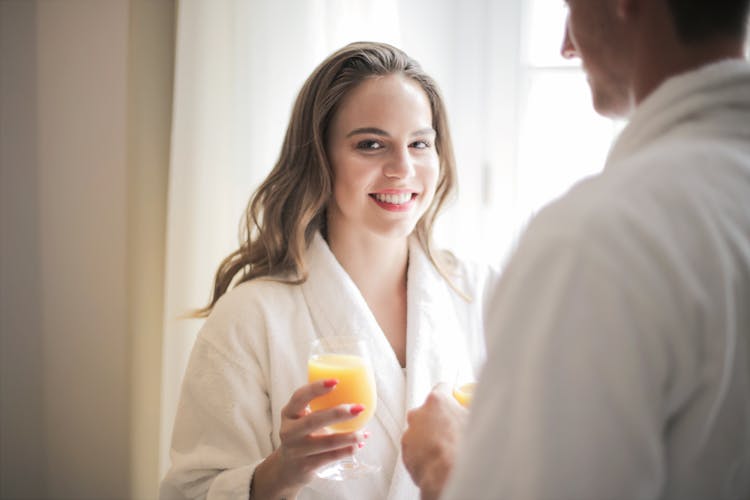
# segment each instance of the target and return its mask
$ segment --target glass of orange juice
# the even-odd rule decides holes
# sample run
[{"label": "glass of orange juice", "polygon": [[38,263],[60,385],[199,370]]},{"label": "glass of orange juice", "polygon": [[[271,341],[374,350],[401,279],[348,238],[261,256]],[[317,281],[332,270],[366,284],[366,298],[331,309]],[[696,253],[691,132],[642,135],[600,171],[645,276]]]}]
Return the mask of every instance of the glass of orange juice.
[{"label": "glass of orange juice", "polygon": [[475,388],[477,384],[473,369],[466,368],[457,370],[452,392],[454,397],[460,404],[466,408],[470,407],[472,401]]},{"label": "glass of orange juice", "polygon": [[[316,339],[311,345],[311,351],[308,363],[308,382],[330,379],[335,379],[339,382],[330,393],[314,399],[310,403],[310,408],[313,412],[344,404],[360,404],[364,406],[364,410],[354,418],[328,426],[325,430],[333,433],[354,432],[362,429],[375,413],[377,401],[375,382],[368,349],[369,342],[365,339],[353,336],[333,336]],[[336,462],[316,471],[318,477],[335,480],[342,480],[378,471],[380,467],[367,464],[353,456]]]},{"label": "glass of orange juice", "polygon": [[470,407],[473,397],[474,390],[476,386],[476,382],[468,382],[455,386],[453,389],[453,396],[460,404],[466,408]]}]

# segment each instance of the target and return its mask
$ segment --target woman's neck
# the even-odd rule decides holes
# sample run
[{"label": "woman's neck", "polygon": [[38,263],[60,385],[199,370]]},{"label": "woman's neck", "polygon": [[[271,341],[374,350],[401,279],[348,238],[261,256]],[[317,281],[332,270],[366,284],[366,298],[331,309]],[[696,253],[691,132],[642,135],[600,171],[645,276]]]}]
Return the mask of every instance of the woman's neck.
[{"label": "woman's neck", "polygon": [[333,238],[329,240],[329,246],[339,262],[355,283],[392,348],[400,366],[406,367],[407,292],[408,242],[406,238],[392,239],[377,237],[361,237],[355,238]]},{"label": "woman's neck", "polygon": [[387,238],[374,235],[333,235],[329,234],[328,243],[332,252],[365,297],[381,297],[385,294],[392,294],[406,289],[406,281],[408,257],[408,242],[407,238],[397,239]]}]

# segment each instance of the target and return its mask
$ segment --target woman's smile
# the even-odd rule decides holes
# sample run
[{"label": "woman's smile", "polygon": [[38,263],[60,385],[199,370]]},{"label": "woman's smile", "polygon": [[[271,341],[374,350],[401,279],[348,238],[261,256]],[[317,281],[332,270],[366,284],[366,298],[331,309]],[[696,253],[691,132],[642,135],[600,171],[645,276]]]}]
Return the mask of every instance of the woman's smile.
[{"label": "woman's smile", "polygon": [[414,206],[418,195],[419,194],[410,190],[388,190],[372,193],[369,195],[377,205],[386,210],[399,212],[411,210]]}]

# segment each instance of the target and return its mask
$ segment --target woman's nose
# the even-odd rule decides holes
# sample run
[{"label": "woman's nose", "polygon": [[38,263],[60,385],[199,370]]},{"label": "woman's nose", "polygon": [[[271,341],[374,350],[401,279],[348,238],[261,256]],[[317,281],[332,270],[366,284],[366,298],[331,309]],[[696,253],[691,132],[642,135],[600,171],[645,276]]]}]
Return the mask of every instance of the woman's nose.
[{"label": "woman's nose", "polygon": [[413,174],[414,170],[413,159],[411,156],[409,148],[407,147],[395,150],[391,158],[389,158],[383,169],[385,176],[389,178],[398,178],[396,179],[406,178]]}]

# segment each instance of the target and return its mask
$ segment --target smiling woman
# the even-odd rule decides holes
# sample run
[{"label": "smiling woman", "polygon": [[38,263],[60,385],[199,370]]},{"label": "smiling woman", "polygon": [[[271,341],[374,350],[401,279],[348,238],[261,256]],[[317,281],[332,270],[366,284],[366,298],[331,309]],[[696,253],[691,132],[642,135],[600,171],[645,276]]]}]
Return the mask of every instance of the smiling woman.
[{"label": "smiling woman", "polygon": [[[404,52],[384,43],[360,42],[347,45],[323,61],[307,79],[296,100],[278,160],[249,202],[241,247],[224,259],[217,272],[210,302],[199,314],[208,316],[194,346],[185,376],[172,439],[171,467],[163,483],[162,498],[241,498],[319,498],[406,499],[419,497],[399,458],[399,443],[407,409],[419,403],[437,382],[455,379],[457,370],[477,370],[484,356],[483,297],[495,275],[487,267],[466,263],[432,247],[432,232],[436,217],[455,186],[455,167],[443,101],[433,80]],[[336,392],[340,379],[307,381],[308,348],[314,340],[353,335],[369,342],[377,389],[377,408],[367,428],[333,434],[327,430],[368,411],[367,401],[346,401],[332,408],[309,410],[312,399]],[[315,472],[356,452],[377,468],[355,482],[332,483],[316,476]]]}]

